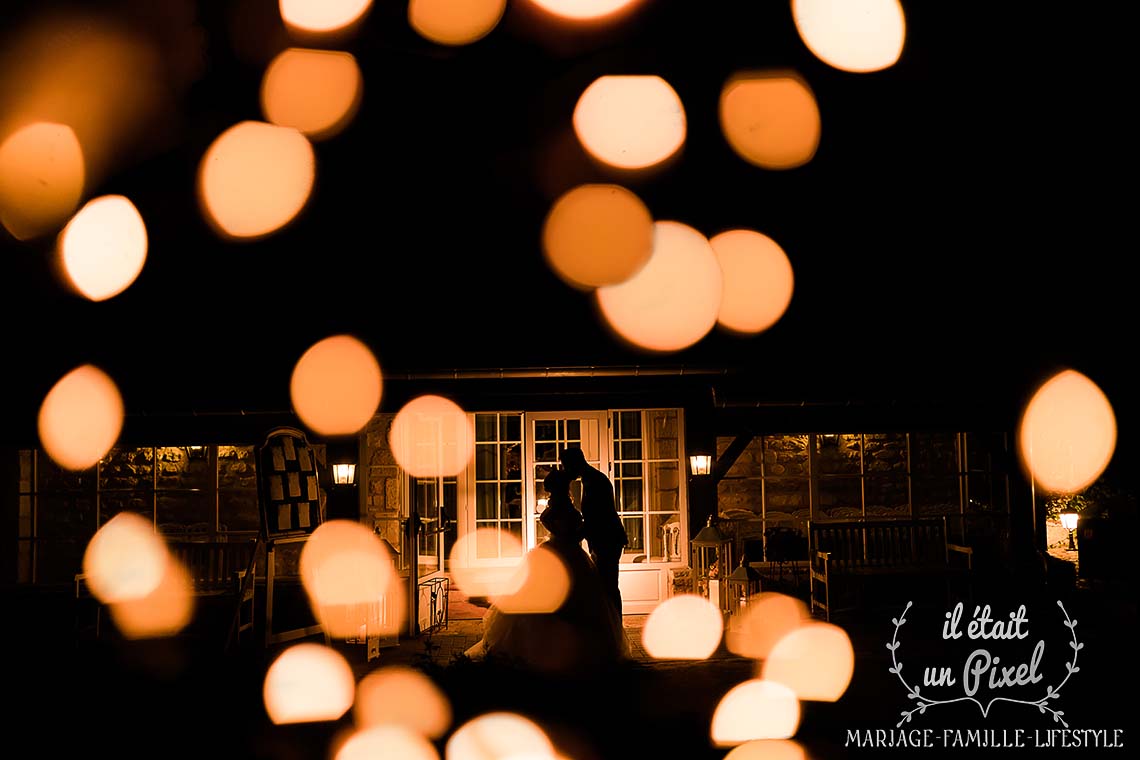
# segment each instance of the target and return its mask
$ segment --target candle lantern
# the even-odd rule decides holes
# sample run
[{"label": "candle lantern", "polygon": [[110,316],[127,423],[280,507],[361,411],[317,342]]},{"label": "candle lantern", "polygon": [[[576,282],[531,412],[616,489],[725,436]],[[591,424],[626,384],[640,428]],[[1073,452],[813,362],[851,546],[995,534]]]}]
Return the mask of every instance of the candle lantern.
[{"label": "candle lantern", "polygon": [[761,578],[759,573],[746,562],[746,557],[742,556],[739,564],[736,568],[728,577],[726,583],[726,588],[729,615],[735,616],[744,613],[748,606],[761,591]]},{"label": "candle lantern", "polygon": [[697,593],[707,598],[722,611],[728,611],[728,596],[726,582],[727,568],[731,566],[732,537],[725,535],[714,523],[711,515],[707,523],[691,541],[694,584]]}]

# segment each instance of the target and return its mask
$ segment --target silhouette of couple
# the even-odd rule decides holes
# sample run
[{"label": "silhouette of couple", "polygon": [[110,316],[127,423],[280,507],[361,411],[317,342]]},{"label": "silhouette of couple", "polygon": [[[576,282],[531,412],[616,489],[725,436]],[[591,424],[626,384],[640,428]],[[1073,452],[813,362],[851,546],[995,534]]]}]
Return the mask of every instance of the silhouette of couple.
[{"label": "silhouette of couple", "polygon": [[[628,538],[616,510],[613,484],[605,474],[588,463],[580,448],[566,448],[560,458],[562,469],[552,469],[543,481],[549,500],[539,519],[551,536],[531,552],[554,551],[569,575],[570,585],[566,600],[552,613],[506,613],[492,606],[484,616],[484,638],[465,653],[471,658],[498,657],[547,671],[573,673],[617,662],[628,655],[629,649],[622,624],[621,597],[618,582],[620,556]],[[570,489],[573,480],[582,479],[580,511],[574,504]],[[589,555],[581,547],[583,537],[589,549]]]}]

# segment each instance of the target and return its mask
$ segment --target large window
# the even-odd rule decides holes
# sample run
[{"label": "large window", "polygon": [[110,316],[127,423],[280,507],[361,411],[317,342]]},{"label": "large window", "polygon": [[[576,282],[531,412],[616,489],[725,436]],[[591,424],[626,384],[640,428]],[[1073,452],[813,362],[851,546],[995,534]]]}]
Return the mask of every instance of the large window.
[{"label": "large window", "polygon": [[115,447],[95,467],[78,472],[62,470],[42,451],[24,450],[19,453],[19,543],[17,581],[23,583],[66,583],[79,571],[85,545],[98,528],[120,512],[128,511],[143,515],[163,535],[192,534],[209,536],[256,533],[260,526],[257,493],[255,448],[251,446],[183,446],[175,447]]},{"label": "large window", "polygon": [[624,552],[626,557],[636,561],[677,561],[676,542],[669,541],[670,531],[679,530],[682,521],[679,460],[682,436],[680,415],[677,409],[661,410],[621,410],[613,412],[611,420],[613,463],[613,478],[618,511],[624,525],[629,542]]},{"label": "large window", "polygon": [[[475,549],[476,559],[485,560],[520,555],[519,551],[513,547],[522,545],[524,512],[523,499],[522,438],[522,415],[518,413],[480,413],[475,415],[476,442],[474,468],[474,493],[475,513],[474,528],[479,529],[499,529],[494,531],[486,530],[479,533]],[[508,533],[518,539],[518,544],[502,541],[500,536]]]}]

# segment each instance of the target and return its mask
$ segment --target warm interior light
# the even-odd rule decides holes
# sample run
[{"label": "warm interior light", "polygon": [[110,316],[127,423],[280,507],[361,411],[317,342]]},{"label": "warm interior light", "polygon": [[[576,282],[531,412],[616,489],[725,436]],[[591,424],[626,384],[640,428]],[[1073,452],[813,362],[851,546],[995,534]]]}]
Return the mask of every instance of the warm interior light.
[{"label": "warm interior light", "polygon": [[58,381],[48,393],[42,403],[38,417],[39,437],[45,451],[60,467],[70,470],[85,470],[95,465],[112,447],[120,434],[124,418],[123,400],[114,381],[101,370],[93,365],[84,365],[73,370]]},{"label": "warm interior light", "polygon": [[1092,380],[1076,370],[1065,370],[1055,375],[1039,387],[1027,405],[1020,421],[1018,440],[1018,449],[1023,465],[1040,486],[1049,492],[1070,493],[1082,490],[1097,479],[1111,460],[1116,444],[1117,428],[1114,412],[1106,396]]},{"label": "warm interior light", "polygon": [[506,0],[411,0],[408,7],[409,23],[422,37],[444,45],[463,45],[473,43],[490,33],[500,21],[506,9]]},{"label": "warm interior light", "polygon": [[286,649],[270,666],[264,679],[263,698],[268,715],[273,724],[286,724],[337,720],[351,707],[355,692],[354,676],[351,667],[341,654],[330,648],[316,643],[301,643]]},{"label": "warm interior light", "polygon": [[343,29],[358,21],[371,6],[373,0],[279,0],[279,6],[282,18],[288,26],[305,32],[326,33]]},{"label": "warm interior light", "polygon": [[661,163],[678,151],[685,139],[686,130],[685,112],[680,97],[661,76],[603,76],[588,86],[579,99],[573,114],[574,129],[584,148],[598,160],[620,169],[642,169]]},{"label": "warm interior light", "polygon": [[438,739],[445,735],[452,722],[452,711],[447,697],[434,681],[416,668],[391,664],[369,673],[358,683],[354,711],[355,723],[362,727],[385,725],[399,725],[431,739]]},{"label": "warm interior light", "polygon": [[37,122],[25,126],[8,135],[0,145],[0,222],[16,239],[27,240],[58,227],[75,209],[81,198],[86,174],[82,149],[74,131],[65,124]]},{"label": "warm interior light", "polygon": [[754,740],[769,739],[787,739],[795,734],[800,718],[800,705],[795,693],[784,684],[758,679],[751,679],[733,687],[719,702],[713,716],[710,733],[713,743],[718,746],[731,746]]},{"label": "warm interior light", "polygon": [[82,565],[88,587],[96,598],[107,604],[145,598],[159,587],[167,567],[169,553],[162,539],[155,531],[152,523],[135,512],[120,512],[105,523],[90,540],[85,550]]},{"label": "warm interior light", "polygon": [[505,760],[512,757],[527,757],[531,756],[548,757],[554,752],[554,747],[546,733],[535,723],[520,715],[504,712],[494,712],[478,716],[460,726],[448,740],[445,747],[445,760]]},{"label": "warm interior light", "polygon": [[1062,525],[1066,530],[1071,531],[1076,529],[1078,521],[1078,513],[1074,512],[1062,512],[1060,515],[1060,520]]},{"label": "warm interior light", "polygon": [[366,425],[378,408],[382,393],[382,377],[379,365],[372,351],[361,340],[349,335],[336,335],[322,340],[310,347],[297,362],[291,378],[290,391],[294,409],[305,425],[321,435],[338,436],[355,434]]},{"label": "warm interior light", "polygon": [[904,12],[899,0],[792,0],[792,13],[797,30],[805,45],[823,62],[838,69],[853,72],[873,72],[895,65],[901,55],[905,39],[906,29]]},{"label": "warm interior light", "polygon": [[642,634],[644,647],[649,655],[657,659],[675,659],[698,660],[707,659],[715,652],[720,643],[723,631],[723,619],[721,611],[706,598],[692,594],[681,594],[670,598],[655,607],[646,621]]},{"label": "warm interior light", "polygon": [[717,320],[722,327],[741,334],[756,334],[769,328],[781,318],[790,304],[794,288],[793,270],[786,254],[770,237],[751,230],[737,229],[718,234],[709,241],[722,270],[724,286]]},{"label": "warm interior light", "polygon": [[221,234],[236,238],[251,239],[270,234],[292,221],[305,205],[311,192],[315,175],[315,158],[311,144],[298,130],[262,122],[244,121],[223,132],[206,151],[199,168],[199,189],[202,204],[208,220],[215,224]]},{"label": "warm interior light", "polygon": [[402,726],[396,725],[383,725],[362,729],[353,733],[338,747],[333,755],[333,760],[375,760],[380,757],[389,760],[438,760],[439,754],[433,745],[424,737]]},{"label": "warm interior light", "polygon": [[332,468],[333,482],[337,485],[351,485],[355,483],[355,479],[356,463],[333,463]]},{"label": "warm interior light", "polygon": [[599,288],[596,292],[599,307],[608,324],[618,335],[638,347],[655,351],[676,351],[694,344],[706,335],[716,323],[723,289],[723,277],[714,252],[705,237],[691,227],[671,220],[654,224],[654,246],[650,259],[632,278],[620,284]]},{"label": "warm interior light", "polygon": [[809,622],[797,628],[780,639],[772,649],[762,668],[762,679],[787,685],[800,700],[835,702],[840,698],[850,682],[854,668],[854,651],[847,633],[836,625],[820,622]]},{"label": "warm interior light", "polygon": [[810,87],[798,75],[781,72],[759,72],[734,75],[725,85],[720,96],[719,115],[722,132],[732,149],[743,159],[764,169],[781,170],[802,166],[812,159],[819,145],[821,134],[821,121],[819,109]]},{"label": "warm interior light", "polygon": [[693,475],[708,475],[711,473],[712,459],[711,455],[705,454],[694,454],[689,456],[691,470]]},{"label": "warm interior light", "polygon": [[544,222],[542,242],[546,260],[552,270],[571,286],[585,290],[624,282],[641,269],[650,258],[653,246],[653,218],[643,202],[632,192],[618,185],[606,184],[585,184],[568,191],[553,204]]},{"label": "warm interior light", "polygon": [[399,465],[414,477],[448,477],[458,475],[472,459],[474,452],[474,423],[462,409],[451,400],[435,395],[423,395],[412,400],[398,411],[389,433],[389,442],[394,456]]},{"label": "warm interior light", "polygon": [[146,259],[148,242],[145,224],[135,206],[126,198],[120,195],[108,195],[89,201],[71,220],[60,235],[59,250],[65,270],[72,283],[81,294],[94,301],[106,300],[122,292],[133,283],[142,269]]},{"label": "warm interior light", "polygon": [[618,14],[622,10],[630,8],[641,0],[529,0],[535,5],[555,16],[565,19],[579,21],[601,19]]},{"label": "warm interior light", "polygon": [[296,48],[289,48],[280,53],[267,67],[261,85],[262,110],[267,120],[277,125],[296,129],[315,140],[325,139],[339,133],[353,118],[360,102],[362,91],[362,76],[356,59],[347,52]]},{"label": "warm interior light", "polygon": [[315,614],[330,635],[345,638],[358,636],[362,629],[378,630],[386,622],[393,632],[397,623],[384,619],[387,597],[393,591],[395,572],[392,558],[376,534],[359,522],[343,519],[326,521],[318,527],[305,543],[300,555],[300,570],[302,581]]}]

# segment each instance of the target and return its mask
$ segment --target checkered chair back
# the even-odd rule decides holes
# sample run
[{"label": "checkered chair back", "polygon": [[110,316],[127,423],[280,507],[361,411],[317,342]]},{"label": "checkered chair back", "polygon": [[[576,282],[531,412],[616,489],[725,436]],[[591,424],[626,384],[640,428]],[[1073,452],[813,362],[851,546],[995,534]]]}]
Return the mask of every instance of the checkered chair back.
[{"label": "checkered chair back", "polygon": [[322,523],[319,492],[318,465],[315,454],[302,431],[289,427],[281,427],[270,431],[259,451],[257,472],[259,481],[261,518],[266,537],[312,533]]}]

